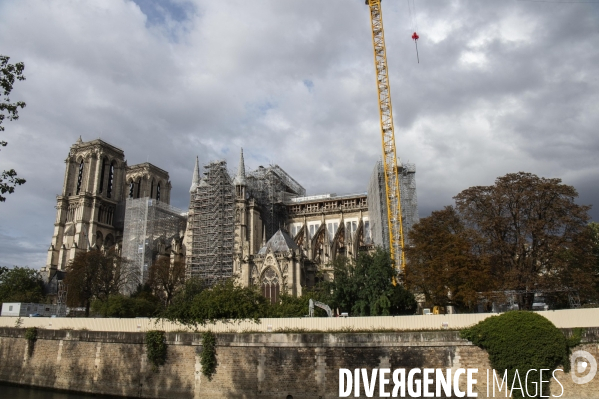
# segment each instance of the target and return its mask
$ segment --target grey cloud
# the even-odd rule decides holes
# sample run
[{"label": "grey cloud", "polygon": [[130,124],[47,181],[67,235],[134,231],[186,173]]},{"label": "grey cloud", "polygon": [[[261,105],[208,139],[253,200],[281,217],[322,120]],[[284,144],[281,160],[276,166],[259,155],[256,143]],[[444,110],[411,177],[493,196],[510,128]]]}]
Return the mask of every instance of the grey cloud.
[{"label": "grey cloud", "polygon": [[[368,11],[363,1],[331,0],[327,1],[233,0],[222,2],[172,0],[168,2],[116,0],[78,3],[62,0],[42,3],[25,0],[0,3],[0,45],[2,52],[26,64],[27,81],[17,83],[13,97],[29,103],[19,121],[7,123],[3,138],[10,143],[0,154],[0,168],[14,167],[28,182],[0,206],[0,262],[43,266],[55,216],[54,197],[61,189],[67,150],[80,134],[85,141],[99,137],[123,149],[130,165],[148,160],[171,173],[173,205],[186,209],[194,160],[227,159],[232,170],[237,166],[239,147],[244,147],[248,168],[276,162],[311,192],[365,192],[372,167],[380,155],[380,138]],[[520,170],[561,178],[579,188],[581,203],[597,203],[596,179],[598,76],[599,6],[514,2],[433,1],[415,3],[421,63],[417,65],[411,33],[414,29],[405,2],[383,2],[398,151],[401,157],[417,164],[421,217],[451,202],[452,197],[469,186],[493,184],[495,177]]]}]

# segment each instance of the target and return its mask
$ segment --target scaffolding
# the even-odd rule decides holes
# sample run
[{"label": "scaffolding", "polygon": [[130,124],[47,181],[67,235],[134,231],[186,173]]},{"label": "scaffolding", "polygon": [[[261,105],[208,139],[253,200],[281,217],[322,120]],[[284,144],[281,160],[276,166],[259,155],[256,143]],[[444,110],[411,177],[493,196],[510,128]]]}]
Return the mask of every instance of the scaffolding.
[{"label": "scaffolding", "polygon": [[126,201],[124,224],[122,257],[126,259],[133,272],[127,283],[127,290],[131,292],[136,289],[138,284],[147,282],[148,277],[148,269],[156,259],[160,252],[170,245],[173,239],[178,239],[184,235],[187,219],[184,211],[154,199],[146,197],[137,199],[129,198]]},{"label": "scaffolding", "polygon": [[66,285],[63,280],[58,280],[57,283],[58,290],[57,293],[57,298],[56,317],[66,317],[67,313],[67,298],[68,290]]},{"label": "scaffolding", "polygon": [[[382,162],[378,161],[374,168],[369,182],[368,193],[368,206],[372,238],[375,245],[380,246],[386,249],[390,248],[389,241],[388,218],[386,200],[386,192],[385,179]],[[419,221],[416,190],[416,180],[415,176],[416,170],[415,164],[398,162],[398,173],[400,181],[401,203],[404,240],[406,245],[410,245],[407,239],[409,233],[414,225]]]},{"label": "scaffolding", "polygon": [[187,277],[200,277],[206,284],[211,285],[224,278],[231,277],[233,273],[234,231],[234,189],[231,178],[228,173],[226,161],[215,161],[205,166],[204,176],[194,194],[190,207],[193,213],[191,220],[192,226],[192,244],[191,253],[187,258]]},{"label": "scaffolding", "polygon": [[265,230],[266,240],[269,240],[287,220],[287,207],[284,203],[292,200],[293,198],[305,196],[306,192],[305,188],[301,185],[281,168],[277,165],[271,165],[267,167],[260,166],[257,170],[248,173],[246,180],[247,182],[247,194],[255,199],[261,209],[261,215]]}]

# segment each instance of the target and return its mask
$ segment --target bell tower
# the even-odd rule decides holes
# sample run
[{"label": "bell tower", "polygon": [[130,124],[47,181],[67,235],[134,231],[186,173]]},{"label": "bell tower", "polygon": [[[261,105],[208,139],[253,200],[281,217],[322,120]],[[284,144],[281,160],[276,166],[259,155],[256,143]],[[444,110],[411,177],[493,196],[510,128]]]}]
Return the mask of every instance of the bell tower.
[{"label": "bell tower", "polygon": [[49,273],[53,270],[63,270],[79,251],[86,251],[91,248],[110,248],[122,239],[122,224],[123,202],[125,191],[125,176],[127,164],[122,150],[99,139],[83,143],[81,136],[71,148],[65,162],[66,166],[62,192],[57,197],[57,213],[51,245],[48,251],[46,266],[43,270]]}]

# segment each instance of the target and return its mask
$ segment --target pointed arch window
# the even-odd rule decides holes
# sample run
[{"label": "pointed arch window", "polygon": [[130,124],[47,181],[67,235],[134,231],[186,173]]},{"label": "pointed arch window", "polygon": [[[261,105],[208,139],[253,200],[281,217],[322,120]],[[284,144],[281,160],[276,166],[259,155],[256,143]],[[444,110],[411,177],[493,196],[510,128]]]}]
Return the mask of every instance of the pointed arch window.
[{"label": "pointed arch window", "polygon": [[105,175],[106,163],[106,158],[103,158],[102,161],[101,172],[99,186],[99,192],[101,193],[103,192]]},{"label": "pointed arch window", "polygon": [[141,178],[139,178],[137,182],[137,189],[136,198],[140,198],[141,188]]},{"label": "pointed arch window", "polygon": [[280,287],[278,276],[274,270],[269,267],[264,273],[262,280],[262,291],[264,296],[273,304],[277,302],[279,297]]},{"label": "pointed arch window", "polygon": [[154,194],[154,180],[152,179],[151,183],[150,198],[153,198]]},{"label": "pointed arch window", "polygon": [[78,178],[77,182],[76,195],[78,195],[80,194],[83,177],[84,165],[84,161],[82,160],[79,167]]},{"label": "pointed arch window", "polygon": [[161,195],[160,188],[160,183],[158,183],[157,187],[156,200],[159,201],[160,201],[160,193]]},{"label": "pointed arch window", "polygon": [[131,179],[129,186],[129,198],[133,198],[134,187],[134,183]]},{"label": "pointed arch window", "polygon": [[108,181],[107,196],[109,198],[111,198],[112,193],[113,189],[114,177],[114,163],[111,163],[109,171]]}]

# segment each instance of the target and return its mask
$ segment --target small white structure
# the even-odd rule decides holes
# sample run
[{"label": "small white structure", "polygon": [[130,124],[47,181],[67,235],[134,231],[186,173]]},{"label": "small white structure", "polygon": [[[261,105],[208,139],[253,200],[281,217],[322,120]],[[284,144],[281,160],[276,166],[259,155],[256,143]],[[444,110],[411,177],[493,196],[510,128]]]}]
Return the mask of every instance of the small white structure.
[{"label": "small white structure", "polygon": [[56,305],[46,304],[24,303],[3,303],[2,305],[1,316],[24,317],[28,317],[31,315],[49,317],[56,314]]}]

